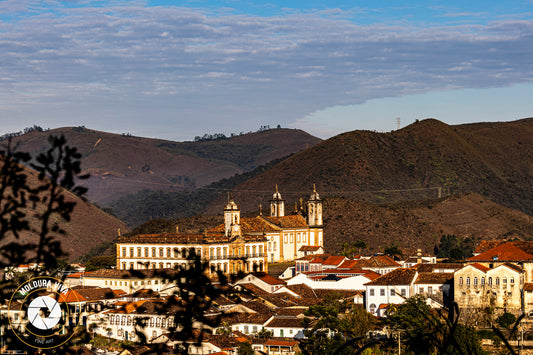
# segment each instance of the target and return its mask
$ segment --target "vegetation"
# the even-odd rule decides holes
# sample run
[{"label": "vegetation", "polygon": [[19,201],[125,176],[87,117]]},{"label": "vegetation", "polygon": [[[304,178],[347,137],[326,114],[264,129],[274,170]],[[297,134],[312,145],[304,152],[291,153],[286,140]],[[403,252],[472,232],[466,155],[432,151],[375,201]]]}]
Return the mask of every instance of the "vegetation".
[{"label": "vegetation", "polygon": [[112,203],[110,207],[114,211],[118,218],[125,222],[131,227],[135,227],[140,222],[155,219],[154,224],[162,223],[163,229],[166,222],[162,222],[165,220],[203,214],[207,205],[220,196],[243,182],[248,180],[260,174],[274,166],[285,158],[281,158],[272,161],[249,172],[218,181],[193,191],[175,192],[152,191],[146,190],[124,197]]},{"label": "vegetation", "polygon": [[33,125],[35,126],[25,128],[21,131],[10,133],[5,134],[0,136],[0,141],[6,141],[14,137],[20,136],[34,131],[39,132],[43,132],[44,130],[43,128],[37,125]]},{"label": "vegetation", "polygon": [[475,248],[475,241],[471,238],[459,238],[454,235],[442,235],[440,239],[440,243],[436,246],[434,251],[438,258],[447,258],[452,261],[460,261],[473,256],[473,252]]}]

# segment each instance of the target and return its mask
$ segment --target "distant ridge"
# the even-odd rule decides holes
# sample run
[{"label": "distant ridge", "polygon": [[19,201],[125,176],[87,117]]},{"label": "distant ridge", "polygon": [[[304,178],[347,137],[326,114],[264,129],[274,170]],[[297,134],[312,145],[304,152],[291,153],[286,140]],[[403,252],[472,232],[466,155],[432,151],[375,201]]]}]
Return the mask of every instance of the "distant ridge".
[{"label": "distant ridge", "polygon": [[108,203],[128,194],[143,190],[182,191],[196,188],[233,175],[249,171],[272,160],[297,152],[322,141],[300,130],[279,128],[263,130],[258,132],[239,135],[225,139],[204,140],[196,142],[180,142],[131,136],[127,134],[115,134],[92,130],[84,127],[64,127],[41,132],[33,131],[14,138],[20,150],[27,151],[34,155],[44,151],[47,145],[47,138],[50,134],[65,135],[69,145],[76,147],[83,155],[82,168],[92,176],[84,183],[89,189],[88,200],[102,204]]},{"label": "distant ridge", "polygon": [[[314,183],[323,197],[341,196],[367,200],[367,195],[372,202],[388,202],[389,193],[374,193],[382,190],[423,189],[431,188],[424,194],[417,194],[414,198],[437,198],[438,186],[444,196],[467,193],[476,193],[504,206],[533,215],[533,117],[511,122],[485,123],[451,126],[434,119],[422,120],[400,130],[387,133],[379,133],[367,131],[354,131],[341,134],[291,156],[260,175],[235,187],[234,192],[244,210],[256,210],[258,201],[264,198],[265,194],[241,193],[237,191],[252,191],[259,188],[273,188],[277,183],[284,198],[291,199],[294,192],[310,191]],[[207,211],[214,212],[222,202],[217,199]],[[407,193],[399,194],[398,201],[409,197]]]}]

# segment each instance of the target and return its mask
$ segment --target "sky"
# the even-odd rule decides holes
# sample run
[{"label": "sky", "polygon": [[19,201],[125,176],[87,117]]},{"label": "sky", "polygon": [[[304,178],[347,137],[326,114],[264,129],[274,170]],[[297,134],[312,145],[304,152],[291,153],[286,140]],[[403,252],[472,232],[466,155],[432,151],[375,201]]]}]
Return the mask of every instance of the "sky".
[{"label": "sky", "polygon": [[183,141],[206,134],[256,131],[263,126],[301,129],[322,138],[357,129],[387,132],[425,118],[435,118],[449,124],[489,121],[509,121],[533,116],[533,0],[488,1],[334,0],[215,1],[57,0],[0,0],[0,134],[19,131],[28,126],[38,125],[44,128],[79,126],[110,132]]}]

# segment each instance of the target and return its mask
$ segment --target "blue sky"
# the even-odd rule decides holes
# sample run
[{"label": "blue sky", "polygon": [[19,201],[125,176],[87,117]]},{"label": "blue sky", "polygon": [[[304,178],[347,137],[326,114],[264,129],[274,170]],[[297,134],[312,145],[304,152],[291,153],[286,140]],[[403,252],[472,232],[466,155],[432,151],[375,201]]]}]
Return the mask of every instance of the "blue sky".
[{"label": "blue sky", "polygon": [[509,121],[533,115],[533,1],[238,1],[122,1],[0,0],[0,133],[14,132],[35,124],[48,128],[83,125],[98,130],[177,140],[190,140],[205,133],[228,133],[255,130],[264,125],[300,128],[322,138],[357,129],[388,131],[396,129],[396,117],[404,127],[418,119],[433,117],[450,124],[485,121]]}]

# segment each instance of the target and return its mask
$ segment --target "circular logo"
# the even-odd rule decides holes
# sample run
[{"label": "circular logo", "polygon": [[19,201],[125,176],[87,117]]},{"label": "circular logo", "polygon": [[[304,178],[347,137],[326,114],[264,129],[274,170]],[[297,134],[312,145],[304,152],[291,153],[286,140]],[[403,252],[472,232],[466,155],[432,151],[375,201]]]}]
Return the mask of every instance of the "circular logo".
[{"label": "circular logo", "polygon": [[31,347],[41,349],[48,349],[57,347],[68,341],[74,334],[79,324],[80,314],[82,310],[78,293],[64,285],[62,281],[51,277],[36,277],[25,282],[16,289],[11,298],[9,305],[9,318],[10,328],[17,337],[25,344]]}]

